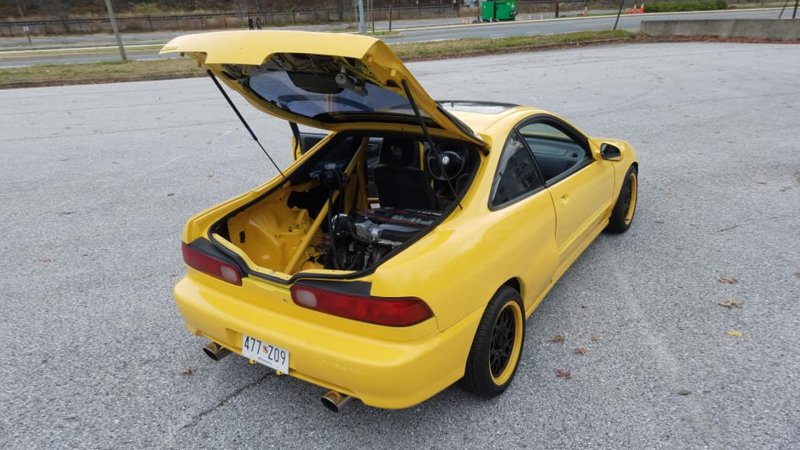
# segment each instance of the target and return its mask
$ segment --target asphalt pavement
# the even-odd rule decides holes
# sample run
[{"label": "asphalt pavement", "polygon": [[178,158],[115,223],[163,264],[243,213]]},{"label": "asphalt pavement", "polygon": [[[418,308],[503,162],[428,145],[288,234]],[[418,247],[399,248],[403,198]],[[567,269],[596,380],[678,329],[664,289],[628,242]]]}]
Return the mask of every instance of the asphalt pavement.
[{"label": "asphalt pavement", "polygon": [[[463,24],[464,18],[448,18],[396,21],[392,28],[398,33],[382,37],[388,42],[399,43],[433,41],[474,37],[483,38],[494,38],[524,35],[535,35],[612,29],[617,16],[577,17],[573,11],[569,17],[554,19],[551,14],[524,14],[517,21],[473,24]],[[27,66],[41,64],[83,63],[120,60],[113,34],[98,34],[82,36],[55,36],[35,37],[33,46],[28,45],[26,37],[0,38],[0,68]],[[780,8],[764,9],[622,15],[617,28],[636,32],[642,20],[705,19],[754,19],[777,18]],[[184,31],[122,34],[127,47],[128,57],[133,60],[147,60],[179,57],[175,54],[159,55],[157,46],[164,44],[174,37],[188,33]],[[347,24],[324,24],[281,28],[314,31],[325,31],[340,30]],[[376,30],[388,30],[388,22],[376,22]]]},{"label": "asphalt pavement", "polygon": [[[414,63],[408,66],[435,97],[530,103],[559,113],[591,134],[629,139],[640,154],[640,198],[634,223],[626,235],[601,235],[566,274],[527,323],[524,353],[516,378],[504,396],[480,401],[454,386],[417,407],[399,411],[377,410],[352,401],[337,416],[320,405],[321,389],[232,356],[216,363],[201,353],[204,340],[187,334],[170,293],[184,270],[180,254],[181,227],[190,215],[260,184],[276,173],[207,78],[0,91],[0,212],[8,231],[0,242],[0,381],[0,448],[548,448],[797,448],[800,438],[800,354],[797,350],[800,319],[800,167],[795,140],[800,102],[800,46],[780,44],[658,43],[609,46]],[[264,116],[236,99],[258,135],[282,166],[289,162],[290,129],[284,122]],[[729,309],[718,303],[733,299],[742,307]],[[571,379],[556,376],[557,370],[570,371]]]}]

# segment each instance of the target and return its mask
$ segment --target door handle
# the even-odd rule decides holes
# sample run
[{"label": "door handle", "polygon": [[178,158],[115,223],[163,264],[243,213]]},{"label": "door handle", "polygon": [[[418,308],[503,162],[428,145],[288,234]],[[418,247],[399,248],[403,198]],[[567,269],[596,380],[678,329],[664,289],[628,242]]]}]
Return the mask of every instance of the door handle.
[{"label": "door handle", "polygon": [[562,206],[566,206],[569,202],[569,197],[566,193],[565,195],[562,195],[560,199],[560,202]]}]

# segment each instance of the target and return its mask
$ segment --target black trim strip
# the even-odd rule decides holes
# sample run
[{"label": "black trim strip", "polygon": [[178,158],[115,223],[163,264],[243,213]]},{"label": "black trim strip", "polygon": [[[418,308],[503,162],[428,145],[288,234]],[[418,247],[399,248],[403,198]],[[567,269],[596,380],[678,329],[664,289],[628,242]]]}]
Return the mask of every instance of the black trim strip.
[{"label": "black trim strip", "polygon": [[234,266],[238,267],[242,278],[246,277],[248,274],[247,266],[243,259],[236,254],[227,251],[224,247],[220,248],[213,243],[206,239],[201,237],[196,239],[187,245],[192,249],[213,258]]},{"label": "black trim strip", "polygon": [[341,282],[337,282],[318,280],[303,280],[296,283],[297,286],[303,286],[341,293],[355,296],[366,297],[371,297],[371,282],[361,281]]},{"label": "black trim strip", "polygon": [[472,100],[456,100],[449,99],[445,100],[437,100],[436,103],[442,106],[446,104],[456,105],[459,104],[477,106],[498,107],[502,107],[510,109],[520,106],[519,104],[508,103],[502,102],[484,101]]},{"label": "black trim strip", "polygon": [[594,158],[584,159],[581,163],[575,165],[567,170],[556,176],[550,179],[545,181],[545,186],[549,188],[558,183],[568,178],[589,165],[595,162]]}]

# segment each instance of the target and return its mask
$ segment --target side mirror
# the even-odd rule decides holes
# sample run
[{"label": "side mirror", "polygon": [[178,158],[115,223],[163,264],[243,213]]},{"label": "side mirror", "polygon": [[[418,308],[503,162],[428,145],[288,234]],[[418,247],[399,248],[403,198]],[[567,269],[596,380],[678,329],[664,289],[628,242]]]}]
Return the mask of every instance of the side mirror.
[{"label": "side mirror", "polygon": [[620,160],[622,156],[621,151],[619,148],[611,144],[603,143],[600,148],[600,153],[602,158],[607,160],[616,161]]}]

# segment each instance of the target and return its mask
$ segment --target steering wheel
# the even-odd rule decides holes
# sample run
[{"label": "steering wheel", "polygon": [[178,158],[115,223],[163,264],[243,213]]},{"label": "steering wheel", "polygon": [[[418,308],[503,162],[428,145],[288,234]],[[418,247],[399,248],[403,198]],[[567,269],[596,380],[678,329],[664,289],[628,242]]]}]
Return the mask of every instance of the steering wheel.
[{"label": "steering wheel", "polygon": [[430,152],[426,160],[426,165],[431,176],[435,179],[441,181],[449,181],[459,176],[464,169],[466,161],[465,157],[457,152],[450,150],[438,153],[438,158],[436,152]]}]

